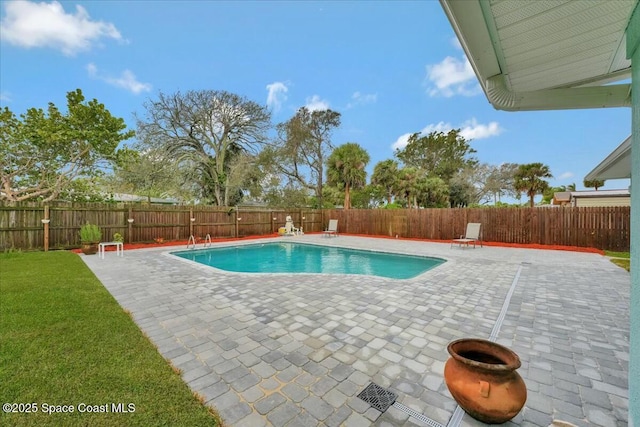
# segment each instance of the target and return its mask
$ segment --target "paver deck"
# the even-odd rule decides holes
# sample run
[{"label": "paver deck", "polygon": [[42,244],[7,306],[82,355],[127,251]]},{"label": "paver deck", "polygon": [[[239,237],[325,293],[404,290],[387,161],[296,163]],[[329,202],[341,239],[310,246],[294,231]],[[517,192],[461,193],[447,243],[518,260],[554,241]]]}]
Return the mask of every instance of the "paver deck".
[{"label": "paver deck", "polygon": [[[582,426],[626,426],[628,414],[629,309],[630,275],[601,255],[575,252],[493,247],[461,249],[448,244],[346,236],[328,240],[317,234],[293,237],[270,238],[263,241],[285,240],[440,257],[449,261],[411,280],[396,280],[367,276],[292,274],[244,274],[223,272],[169,255],[178,246],[126,251],[123,258],[107,251],[106,259],[84,255],[85,262],[158,348],[162,355],[181,371],[184,381],[220,413],[229,426],[419,426],[428,424],[393,405],[383,414],[355,396],[372,381],[398,394],[398,402],[437,423],[447,426],[457,406],[444,384],[443,371],[449,341],[465,337],[490,338],[511,287],[513,292],[496,341],[516,351],[523,363],[518,371],[527,384],[528,398],[523,411],[506,425],[547,426],[556,419]],[[485,425],[465,415],[460,426]],[[252,244],[254,240],[215,245]]]}]

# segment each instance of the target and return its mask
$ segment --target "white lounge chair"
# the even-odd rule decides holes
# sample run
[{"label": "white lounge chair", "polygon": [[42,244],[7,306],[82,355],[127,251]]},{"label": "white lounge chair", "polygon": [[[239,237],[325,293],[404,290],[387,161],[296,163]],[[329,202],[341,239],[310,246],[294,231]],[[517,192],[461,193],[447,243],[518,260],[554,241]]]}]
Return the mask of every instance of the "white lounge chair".
[{"label": "white lounge chair", "polygon": [[468,223],[467,226],[465,235],[462,235],[458,238],[454,238],[451,243],[451,247],[453,247],[454,243],[458,243],[461,247],[464,243],[468,247],[470,243],[473,243],[473,247],[476,248],[476,242],[479,242],[482,248],[481,229],[481,223]]},{"label": "white lounge chair", "polygon": [[329,222],[327,229],[323,231],[325,237],[328,237],[332,235],[334,236],[338,236],[338,220],[334,219],[330,219]]},{"label": "white lounge chair", "polygon": [[290,215],[286,217],[285,228],[285,235],[290,236],[299,235],[300,231],[298,227],[297,229],[293,224],[293,221]]}]

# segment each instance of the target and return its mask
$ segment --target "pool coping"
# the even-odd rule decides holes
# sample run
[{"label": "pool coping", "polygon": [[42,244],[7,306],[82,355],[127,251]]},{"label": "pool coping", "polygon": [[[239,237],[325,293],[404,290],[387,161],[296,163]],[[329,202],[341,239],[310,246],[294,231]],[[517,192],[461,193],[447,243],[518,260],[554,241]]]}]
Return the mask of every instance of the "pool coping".
[{"label": "pool coping", "polygon": [[[403,281],[421,280],[422,276],[450,261],[444,257],[439,257],[410,254],[385,250],[355,248],[346,246],[339,246],[339,248],[348,249],[355,251],[369,252],[381,254],[386,254],[406,256],[421,258],[435,259],[442,262],[410,278],[396,278],[384,276],[365,274],[330,273],[314,272],[279,272],[275,273],[265,272],[241,272],[222,269],[178,256],[174,254],[178,252],[203,251],[212,249],[223,248],[227,248],[239,246],[252,246],[261,244],[254,241],[244,241],[235,243],[231,242],[224,242],[230,244],[221,244],[214,247],[210,246],[200,248],[175,250],[162,252],[162,256],[167,256],[185,261],[192,265],[198,265],[206,269],[209,268],[220,274],[231,274],[229,275],[242,274],[256,276],[303,275],[311,275],[334,276],[340,277],[347,276],[374,277],[380,277],[392,280]],[[328,248],[337,247],[334,245],[326,245],[321,243],[313,242],[288,241],[287,244],[295,244]],[[281,243],[280,239],[270,239],[263,243]]]}]

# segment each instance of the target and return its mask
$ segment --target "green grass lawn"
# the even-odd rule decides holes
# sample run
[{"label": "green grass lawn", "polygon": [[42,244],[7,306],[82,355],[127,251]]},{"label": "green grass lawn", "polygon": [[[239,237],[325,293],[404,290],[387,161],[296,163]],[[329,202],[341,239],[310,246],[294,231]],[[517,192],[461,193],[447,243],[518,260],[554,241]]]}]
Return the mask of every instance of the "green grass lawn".
[{"label": "green grass lawn", "polygon": [[605,251],[605,255],[612,258],[611,262],[629,271],[630,271],[630,252],[623,252]]},{"label": "green grass lawn", "polygon": [[616,258],[625,258],[629,259],[630,257],[630,252],[624,252],[606,251],[607,250],[604,251],[606,256]]},{"label": "green grass lawn", "polygon": [[[221,424],[216,414],[209,411],[190,391],[186,385],[76,254],[68,252],[18,253],[0,253],[0,403],[15,403],[30,404],[20,409],[38,409],[35,413],[20,414],[0,412],[0,425],[7,426],[115,426],[217,426]],[[58,409],[56,405],[71,405],[75,412],[44,414],[44,410]],[[107,411],[103,413],[86,412],[86,408]],[[120,408],[129,412],[114,412]]]}]

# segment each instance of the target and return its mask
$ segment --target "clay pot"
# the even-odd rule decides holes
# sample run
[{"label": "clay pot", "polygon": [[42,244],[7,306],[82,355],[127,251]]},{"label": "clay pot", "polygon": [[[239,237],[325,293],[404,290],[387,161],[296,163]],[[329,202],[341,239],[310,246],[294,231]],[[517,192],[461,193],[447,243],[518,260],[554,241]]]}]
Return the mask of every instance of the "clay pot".
[{"label": "clay pot", "polygon": [[96,254],[98,251],[98,245],[100,245],[96,242],[97,243],[82,243],[81,246],[81,250],[85,255],[89,255]]},{"label": "clay pot", "polygon": [[471,416],[476,419],[489,424],[501,424],[515,417],[525,404],[527,393],[525,383],[516,371],[521,365],[520,359],[512,350],[490,341],[479,339],[462,339],[451,342],[446,348],[451,356],[447,361],[444,370],[445,381],[450,392],[459,405]]}]

